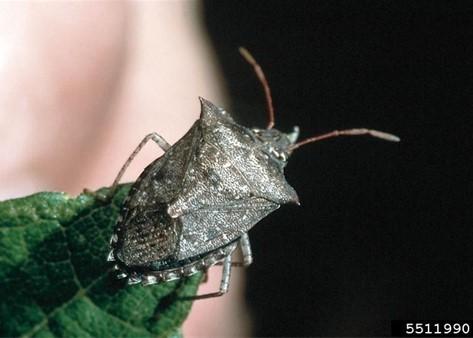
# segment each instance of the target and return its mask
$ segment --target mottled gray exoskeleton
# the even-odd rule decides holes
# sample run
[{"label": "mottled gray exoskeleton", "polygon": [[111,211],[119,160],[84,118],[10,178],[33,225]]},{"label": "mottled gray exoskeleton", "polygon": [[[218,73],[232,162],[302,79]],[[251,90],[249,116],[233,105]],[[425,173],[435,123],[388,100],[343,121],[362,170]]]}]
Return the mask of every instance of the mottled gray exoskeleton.
[{"label": "mottled gray exoskeleton", "polygon": [[[217,263],[223,263],[221,286],[218,292],[196,296],[195,299],[222,295],[228,291],[231,265],[250,265],[252,260],[248,231],[263,218],[286,203],[299,203],[296,191],[289,185],[284,176],[284,168],[292,151],[304,144],[335,136],[368,134],[392,141],[399,141],[395,136],[374,130],[358,129],[335,131],[296,143],[299,131],[297,127],[290,133],[284,133],[274,129],[274,115],[269,87],[260,67],[245,49],[240,49],[243,56],[254,68],[265,90],[270,121],[267,129],[252,129],[239,125],[225,110],[200,97],[201,116],[183,137],[171,146],[158,134],[152,133],[144,139],[126,162],[115,181],[113,187],[117,185],[126,168],[146,142],[152,139],[165,151],[164,155],[153,162],[147,167],[132,186],[119,217],[111,242],[111,251],[107,260],[115,262],[118,278],[127,278],[129,284],[139,283],[147,285],[176,279],[206,270]],[[239,245],[243,258],[243,262],[232,262],[231,256]]]}]

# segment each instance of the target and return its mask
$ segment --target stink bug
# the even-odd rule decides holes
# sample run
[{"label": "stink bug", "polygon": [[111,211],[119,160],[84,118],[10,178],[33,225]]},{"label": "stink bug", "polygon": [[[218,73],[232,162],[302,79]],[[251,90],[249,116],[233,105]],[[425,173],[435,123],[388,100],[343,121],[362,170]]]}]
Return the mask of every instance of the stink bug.
[{"label": "stink bug", "polygon": [[[132,186],[121,212],[111,239],[111,250],[107,260],[114,262],[118,278],[126,278],[129,284],[139,283],[146,285],[177,279],[203,271],[218,263],[223,263],[222,277],[219,291],[193,297],[199,299],[223,295],[228,291],[231,266],[248,266],[252,261],[248,231],[263,218],[286,203],[299,203],[297,193],[287,182],[284,176],[284,168],[293,151],[303,145],[323,139],[343,135],[358,135],[367,134],[390,141],[400,141],[396,136],[371,129],[355,129],[334,131],[297,142],[299,130],[296,126],[291,133],[283,133],[274,128],[274,113],[269,85],[260,67],[246,49],[240,48],[241,54],[253,67],[265,91],[269,120],[267,129],[251,129],[237,124],[225,110],[202,98],[200,117],[183,137],[172,146],[156,133],[147,135],[122,167],[112,187],[113,191],[129,164],[140,150],[149,140],[153,140],[165,151],[164,155],[150,164]],[[233,262],[231,257],[238,245],[242,250],[243,262]]]}]

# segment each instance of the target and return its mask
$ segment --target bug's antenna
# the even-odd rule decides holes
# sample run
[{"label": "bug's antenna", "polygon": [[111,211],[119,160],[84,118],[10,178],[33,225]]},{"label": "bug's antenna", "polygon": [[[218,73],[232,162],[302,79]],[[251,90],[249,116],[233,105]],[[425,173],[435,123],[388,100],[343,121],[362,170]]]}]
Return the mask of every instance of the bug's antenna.
[{"label": "bug's antenna", "polygon": [[268,116],[269,114],[269,120],[268,124],[267,129],[273,129],[275,122],[274,107],[273,109],[272,98],[270,88],[263,71],[259,64],[258,64],[254,58],[247,49],[243,47],[239,47],[239,52],[250,65],[253,66],[255,72],[259,80],[263,87],[265,93],[267,106]]},{"label": "bug's antenna", "polygon": [[395,142],[399,142],[400,138],[392,134],[375,130],[363,128],[359,128],[357,129],[337,130],[324,134],[311,137],[294,144],[289,147],[289,150],[294,150],[304,145],[326,139],[341,136],[351,136],[368,135],[388,141]]}]

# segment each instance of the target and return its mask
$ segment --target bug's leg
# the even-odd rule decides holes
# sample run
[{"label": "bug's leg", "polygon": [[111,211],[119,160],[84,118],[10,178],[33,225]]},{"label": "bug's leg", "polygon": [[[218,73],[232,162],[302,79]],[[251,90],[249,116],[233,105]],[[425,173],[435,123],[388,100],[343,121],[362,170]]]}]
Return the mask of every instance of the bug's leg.
[{"label": "bug's leg", "polygon": [[222,296],[223,295],[228,292],[231,273],[232,264],[231,259],[231,255],[229,255],[224,259],[223,263],[222,278],[221,277],[220,287],[218,292],[209,293],[186,298],[186,300],[195,300],[204,299]]},{"label": "bug's leg", "polygon": [[[241,236],[239,243],[240,249],[242,253],[243,261],[232,261],[231,264],[234,267],[246,267],[252,264],[253,260],[252,252],[248,233],[246,233]],[[223,263],[217,263],[217,265],[221,265],[225,263]]]},{"label": "bug's leg", "polygon": [[208,269],[207,269],[203,271],[203,277],[201,283],[207,283],[209,279],[209,273]]},{"label": "bug's leg", "polygon": [[139,144],[126,161],[121,168],[111,187],[107,197],[113,196],[118,185],[120,181],[126,170],[136,156],[149,140],[153,140],[163,151],[167,151],[171,146],[164,138],[155,132],[154,132],[147,135]]},{"label": "bug's leg", "polygon": [[234,265],[237,266],[243,266],[245,267],[250,265],[253,261],[253,257],[249,238],[249,235],[246,233],[241,236],[240,241],[240,246],[242,253],[243,258],[243,262],[233,262],[236,263],[240,263],[240,265]]}]

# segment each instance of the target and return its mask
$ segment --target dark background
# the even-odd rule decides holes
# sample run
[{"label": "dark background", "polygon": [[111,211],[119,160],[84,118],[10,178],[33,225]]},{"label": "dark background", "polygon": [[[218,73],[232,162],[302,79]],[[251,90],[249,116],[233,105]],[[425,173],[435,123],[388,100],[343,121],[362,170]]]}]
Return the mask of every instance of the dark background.
[{"label": "dark background", "polygon": [[251,310],[255,336],[390,335],[390,319],[464,319],[473,317],[473,260],[472,169],[471,160],[473,140],[473,1],[253,1],[205,1],[206,26],[220,59],[233,101],[232,112],[243,125],[265,127],[267,122],[263,92],[252,70],[238,54],[237,47],[244,44],[262,65],[271,85],[277,118],[276,128],[289,132],[294,124],[301,126],[302,138],[340,128],[367,127],[396,133],[403,141],[397,144],[366,137],[338,138],[304,147],[294,153],[286,169],[287,179],[299,193],[302,206],[283,206],[250,231],[255,262],[248,270],[247,300]]}]

